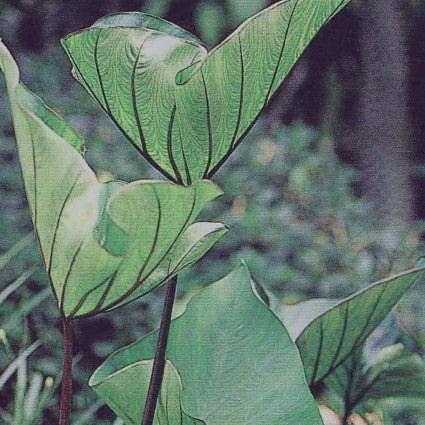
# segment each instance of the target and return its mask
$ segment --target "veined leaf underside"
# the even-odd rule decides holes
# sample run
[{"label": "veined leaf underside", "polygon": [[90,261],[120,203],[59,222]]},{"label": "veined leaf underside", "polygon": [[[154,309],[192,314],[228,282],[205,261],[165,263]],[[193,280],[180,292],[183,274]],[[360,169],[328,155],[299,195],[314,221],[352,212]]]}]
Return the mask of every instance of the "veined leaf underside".
[{"label": "veined leaf underside", "polygon": [[411,286],[423,269],[417,268],[375,283],[344,300],[323,313],[308,324],[297,339],[298,346],[305,365],[307,378],[310,385],[314,385],[328,378],[337,369],[350,358],[352,354],[361,348],[369,335],[397,303],[406,290]]}]

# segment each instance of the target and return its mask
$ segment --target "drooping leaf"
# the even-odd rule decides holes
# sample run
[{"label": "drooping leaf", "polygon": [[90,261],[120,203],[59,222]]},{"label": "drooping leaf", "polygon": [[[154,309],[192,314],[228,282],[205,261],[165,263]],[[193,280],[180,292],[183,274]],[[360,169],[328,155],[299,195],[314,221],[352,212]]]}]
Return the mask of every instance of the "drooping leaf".
[{"label": "drooping leaf", "polygon": [[230,36],[210,52],[192,35],[167,21],[140,13],[123,13],[109,16],[98,21],[91,27],[66,37],[62,43],[72,62],[74,75],[107,112],[126,136],[147,159],[167,177],[186,184],[199,179],[211,177],[239,144],[320,28],[349,3],[349,0],[285,0],[276,3],[246,21]]},{"label": "drooping leaf", "polygon": [[388,314],[397,303],[405,292],[422,272],[423,268],[414,269],[375,283],[342,301],[310,322],[297,339],[296,342],[302,358],[308,382],[312,385],[326,378],[348,359],[352,353],[361,348],[366,339],[376,327]]},{"label": "drooping leaf", "polygon": [[5,75],[10,101],[27,196],[46,269],[58,306],[67,317],[90,315],[110,309],[146,293],[163,283],[180,270],[200,258],[226,231],[223,225],[215,223],[191,226],[196,217],[207,203],[222,193],[212,182],[201,181],[188,188],[166,182],[154,181],[139,181],[128,184],[117,182],[100,184],[82,156],[83,142],[67,124],[19,81],[18,67],[4,45],[0,43],[0,67]]},{"label": "drooping leaf", "polygon": [[[286,424],[309,425],[322,424],[316,405],[308,389],[298,353],[284,326],[258,296],[246,266],[240,266],[228,276],[200,291],[189,302],[186,312],[172,322],[167,357],[176,366],[182,381],[182,405],[186,413],[202,420],[208,425],[231,425],[235,424],[256,425],[279,425]],[[153,358],[157,336],[157,331],[141,340],[116,352],[96,371],[91,381],[96,392],[99,383],[108,381],[108,377],[119,376],[122,371],[141,360]]]},{"label": "drooping leaf", "polygon": [[[114,411],[122,420],[126,425],[140,425],[142,421],[143,408],[144,403],[141,404],[141,400],[145,400],[148,390],[153,362],[152,360],[143,360],[134,363],[116,373],[109,376],[103,380],[97,381],[95,375],[90,381],[90,385],[94,387],[97,393]],[[177,371],[171,363],[167,362],[165,367],[161,390],[158,399],[154,421],[154,425],[202,425],[203,422],[188,416],[183,410],[181,403],[181,382]]]}]

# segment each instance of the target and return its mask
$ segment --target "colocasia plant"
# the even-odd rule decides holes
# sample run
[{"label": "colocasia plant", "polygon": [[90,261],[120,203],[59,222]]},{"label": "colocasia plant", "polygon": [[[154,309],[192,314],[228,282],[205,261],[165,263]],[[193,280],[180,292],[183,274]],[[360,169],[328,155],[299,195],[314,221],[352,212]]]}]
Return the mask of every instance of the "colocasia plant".
[{"label": "colocasia plant", "polygon": [[[336,388],[345,403],[340,413],[346,423],[359,404],[399,393],[397,387],[388,390],[382,368],[389,361],[395,371],[406,365],[422,379],[423,371],[413,357],[399,345],[391,348],[367,371],[358,360],[366,339],[390,311],[421,272],[420,267],[375,284],[341,302],[327,301],[287,308],[272,299],[253,281],[244,263],[226,277],[198,292],[181,316],[171,321],[178,273],[204,256],[227,231],[223,224],[194,221],[205,206],[223,192],[210,180],[246,135],[319,29],[348,4],[350,0],[287,0],[276,3],[242,24],[236,31],[210,52],[195,36],[166,21],[141,13],[131,12],[107,16],[86,29],[65,37],[62,43],[73,65],[73,75],[102,107],[137,151],[170,181],[100,182],[84,160],[84,142],[68,125],[20,82],[18,68],[6,47],[0,43],[0,66],[6,79],[27,196],[46,271],[63,322],[64,340],[64,364],[59,424],[70,424],[72,401],[72,320],[117,309],[168,282],[160,330],[113,354],[92,376],[89,384],[126,424],[221,425],[239,424],[272,425],[308,425],[323,424],[314,395],[320,398],[324,387]],[[410,394],[423,394],[423,384]]]}]

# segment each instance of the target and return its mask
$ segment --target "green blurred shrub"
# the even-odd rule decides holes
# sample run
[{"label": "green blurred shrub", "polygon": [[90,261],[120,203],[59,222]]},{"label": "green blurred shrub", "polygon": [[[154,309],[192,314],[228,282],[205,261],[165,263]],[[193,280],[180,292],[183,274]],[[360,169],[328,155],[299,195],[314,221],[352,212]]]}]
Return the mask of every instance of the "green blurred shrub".
[{"label": "green blurred shrub", "polygon": [[[224,221],[232,230],[232,237],[228,237],[219,243],[214,252],[200,263],[199,274],[207,281],[211,281],[223,274],[241,257],[245,259],[254,276],[273,290],[295,300],[307,297],[344,296],[359,288],[360,283],[377,279],[410,266],[409,260],[414,261],[420,254],[419,232],[414,229],[403,229],[398,232],[387,229],[385,223],[373,222],[371,206],[357,197],[354,193],[359,178],[357,170],[341,163],[329,138],[321,138],[320,132],[298,125],[280,128],[275,135],[265,135],[264,123],[260,123],[246,142],[240,146],[227,165],[217,177],[226,194],[216,205],[220,203],[215,211],[211,211],[212,218]],[[245,194],[234,199],[233,193]],[[190,279],[196,281],[194,274]]]}]

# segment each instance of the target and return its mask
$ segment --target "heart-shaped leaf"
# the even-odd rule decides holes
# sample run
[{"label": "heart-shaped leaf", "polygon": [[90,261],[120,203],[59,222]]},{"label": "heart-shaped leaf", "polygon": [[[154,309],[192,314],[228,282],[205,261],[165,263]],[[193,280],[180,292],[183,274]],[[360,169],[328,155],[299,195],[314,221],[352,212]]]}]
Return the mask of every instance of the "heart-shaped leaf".
[{"label": "heart-shaped leaf", "polygon": [[[96,392],[114,411],[123,421],[127,425],[140,425],[142,421],[143,406],[140,399],[145,399],[148,391],[153,362],[152,360],[144,360],[134,363],[123,369],[119,373],[111,375],[104,379],[97,381],[95,376],[90,381],[90,385],[96,388]],[[153,425],[202,425],[203,422],[188,416],[183,410],[181,403],[181,382],[177,371],[170,362],[166,362],[163,379],[159,395]]]},{"label": "heart-shaped leaf", "polygon": [[[286,424],[309,425],[322,424],[317,407],[306,384],[303,370],[298,353],[284,326],[258,296],[246,266],[241,265],[226,277],[198,292],[189,303],[185,312],[172,322],[167,357],[177,369],[182,381],[182,406],[186,413],[202,420],[208,425],[279,425]],[[108,399],[103,396],[104,391],[113,392],[113,388],[107,388],[109,378],[114,377],[119,383],[121,374],[139,361],[153,357],[158,333],[154,332],[143,339],[114,353],[95,373],[90,381],[94,389],[108,404]],[[143,406],[143,397],[140,393],[137,405]],[[135,372],[131,379],[140,379]],[[123,390],[126,394],[126,386],[122,384]],[[103,390],[99,391],[100,385],[104,385]]]},{"label": "heart-shaped leaf", "polygon": [[74,75],[106,111],[126,136],[149,161],[167,177],[186,184],[202,178],[210,178],[224,162],[245,136],[319,29],[348,4],[350,0],[285,0],[276,3],[243,23],[236,31],[209,53],[198,39],[177,26],[158,18],[135,12],[112,15],[97,21],[91,28],[67,36],[62,43],[74,66]]},{"label": "heart-shaped leaf", "polygon": [[333,307],[327,310],[308,324],[296,340],[303,362],[308,382],[313,385],[327,378],[355,352],[361,348],[367,338],[398,302],[407,289],[411,286],[424,269],[417,268],[375,283],[339,302]]},{"label": "heart-shaped leaf", "polygon": [[184,187],[161,181],[139,181],[128,184],[117,182],[100,184],[82,156],[83,142],[69,126],[19,81],[19,72],[16,64],[4,45],[0,43],[0,67],[5,75],[12,111],[27,196],[48,276],[57,302],[63,314],[68,317],[85,316],[108,310],[143,295],[169,279],[180,270],[199,259],[227,231],[223,225],[212,223],[191,225],[199,213],[207,203],[221,194],[221,190],[211,182],[201,181],[190,187]]}]

